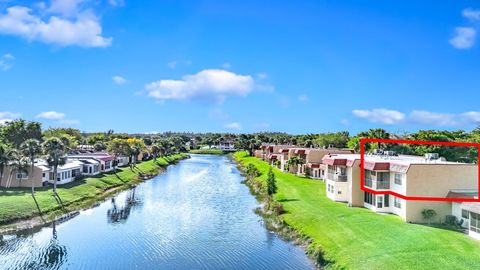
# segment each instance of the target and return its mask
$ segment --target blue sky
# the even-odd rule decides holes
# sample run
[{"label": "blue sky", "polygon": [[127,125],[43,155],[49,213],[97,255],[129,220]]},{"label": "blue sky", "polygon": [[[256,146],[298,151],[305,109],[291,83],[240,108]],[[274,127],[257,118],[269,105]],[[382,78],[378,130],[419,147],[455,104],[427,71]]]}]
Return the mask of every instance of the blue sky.
[{"label": "blue sky", "polygon": [[46,126],[71,126],[86,131],[100,131],[112,129],[118,132],[204,131],[225,132],[283,131],[296,134],[348,130],[353,133],[373,127],[382,127],[392,131],[412,131],[420,129],[472,129],[480,123],[479,89],[480,83],[480,41],[477,33],[480,29],[480,3],[476,1],[309,1],[166,1],[96,0],[20,1],[0,0],[0,122],[20,117],[41,122]]}]

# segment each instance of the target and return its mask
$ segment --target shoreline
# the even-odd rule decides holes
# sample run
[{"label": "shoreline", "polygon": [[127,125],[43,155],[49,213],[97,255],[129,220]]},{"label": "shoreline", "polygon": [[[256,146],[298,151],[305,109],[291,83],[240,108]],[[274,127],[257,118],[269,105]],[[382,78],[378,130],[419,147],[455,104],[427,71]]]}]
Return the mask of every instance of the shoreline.
[{"label": "shoreline", "polygon": [[[187,153],[178,154],[178,158],[174,157],[171,161],[169,158],[165,164],[163,164],[150,160],[137,164],[137,166],[146,163],[153,163],[155,167],[154,171],[149,171],[146,177],[141,178],[139,174],[135,173],[134,177],[119,185],[112,185],[101,192],[90,197],[79,197],[72,201],[67,205],[56,209],[39,214],[38,212],[29,217],[8,221],[0,226],[0,236],[8,234],[19,233],[26,231],[33,230],[47,226],[57,222],[64,222],[78,215],[81,211],[94,208],[110,198],[124,191],[135,187],[142,183],[151,179],[166,171],[167,166],[175,164],[182,160],[190,158],[190,157]],[[105,177],[110,174],[106,174],[99,178]],[[33,200],[30,193],[29,197]]]},{"label": "shoreline", "polygon": [[[279,215],[274,212],[267,209],[265,202],[265,194],[260,183],[249,177],[245,174],[245,166],[238,161],[233,155],[229,155],[230,158],[245,179],[241,182],[249,188],[250,192],[257,200],[261,205],[254,212],[261,217],[265,223],[266,229],[273,232],[283,240],[291,243],[301,248],[307,256],[312,262],[316,269],[323,269],[331,263],[323,258],[323,253],[320,246],[314,246],[312,238],[302,234],[289,225],[286,221],[282,219],[281,214]],[[275,200],[274,200],[275,203],[282,204]]]}]

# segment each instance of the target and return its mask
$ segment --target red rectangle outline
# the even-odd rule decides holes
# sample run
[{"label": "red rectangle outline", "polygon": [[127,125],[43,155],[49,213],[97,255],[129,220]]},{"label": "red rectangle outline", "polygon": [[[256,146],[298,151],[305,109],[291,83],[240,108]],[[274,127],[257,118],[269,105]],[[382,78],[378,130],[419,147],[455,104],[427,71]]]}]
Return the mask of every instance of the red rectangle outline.
[{"label": "red rectangle outline", "polygon": [[477,149],[477,171],[478,191],[480,194],[480,143],[462,142],[447,142],[429,141],[411,140],[389,139],[365,138],[360,138],[360,182],[361,190],[374,194],[389,194],[400,198],[406,200],[431,201],[463,202],[480,202],[480,195],[477,199],[467,198],[453,198],[431,197],[421,197],[407,196],[391,191],[378,191],[365,187],[364,182],[365,178],[364,167],[364,160],[365,148],[364,144],[373,142],[386,143],[409,144],[438,145],[451,146],[476,147]]}]

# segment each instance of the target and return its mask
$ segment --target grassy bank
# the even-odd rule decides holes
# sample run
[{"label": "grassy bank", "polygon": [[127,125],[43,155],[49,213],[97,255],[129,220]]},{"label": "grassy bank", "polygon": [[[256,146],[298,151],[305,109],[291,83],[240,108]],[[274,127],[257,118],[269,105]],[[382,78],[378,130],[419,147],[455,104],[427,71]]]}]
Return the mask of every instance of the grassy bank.
[{"label": "grassy bank", "polygon": [[193,154],[206,154],[217,155],[221,155],[228,154],[224,151],[219,149],[195,149],[188,151]]},{"label": "grassy bank", "polygon": [[60,200],[53,196],[51,188],[44,187],[36,189],[36,199],[38,206],[32,198],[30,188],[16,188],[4,189],[0,191],[0,224],[5,225],[21,220],[29,219],[38,216],[40,212],[45,219],[55,215],[60,215],[86,207],[88,207],[110,195],[114,192],[128,188],[141,182],[142,180],[139,176],[139,172],[153,175],[158,174],[163,167],[176,161],[182,159],[187,158],[187,154],[179,154],[166,157],[158,158],[156,163],[152,160],[137,164],[137,167],[133,172],[129,167],[119,168],[117,175],[110,173],[104,174],[97,177],[90,177],[64,185],[58,187],[57,190]]},{"label": "grassy bank", "polygon": [[[342,269],[480,269],[480,242],[471,239],[467,236],[457,232],[403,222],[400,218],[394,215],[382,215],[363,208],[351,208],[342,203],[334,202],[328,199],[325,194],[326,188],[323,182],[285,173],[274,169],[279,190],[274,199],[282,203],[286,213],[280,216],[287,224],[301,235],[310,238],[311,243],[307,249],[311,251],[321,249],[324,259],[328,261],[327,268]],[[256,158],[247,156],[245,152],[238,152],[233,156],[243,167],[253,163],[263,174],[254,180],[264,184],[269,167],[267,163]]]}]

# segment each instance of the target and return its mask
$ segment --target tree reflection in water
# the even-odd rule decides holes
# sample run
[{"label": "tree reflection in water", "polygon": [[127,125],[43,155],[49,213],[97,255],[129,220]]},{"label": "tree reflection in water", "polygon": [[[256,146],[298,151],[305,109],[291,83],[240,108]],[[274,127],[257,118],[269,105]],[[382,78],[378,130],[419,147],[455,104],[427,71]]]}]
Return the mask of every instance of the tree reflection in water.
[{"label": "tree reflection in water", "polygon": [[67,248],[59,242],[56,228],[56,224],[55,220],[52,224],[52,237],[47,245],[42,248],[39,253],[38,258],[25,267],[21,267],[24,269],[59,269],[67,260]]},{"label": "tree reflection in water", "polygon": [[125,202],[123,206],[119,207],[114,197],[111,200],[112,204],[112,208],[107,211],[107,219],[109,223],[124,223],[128,219],[133,208],[139,205],[140,201],[135,197],[135,194],[136,188],[134,188],[130,190]]}]

